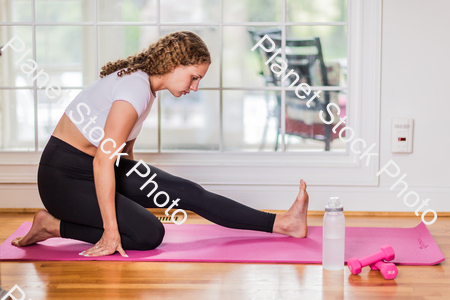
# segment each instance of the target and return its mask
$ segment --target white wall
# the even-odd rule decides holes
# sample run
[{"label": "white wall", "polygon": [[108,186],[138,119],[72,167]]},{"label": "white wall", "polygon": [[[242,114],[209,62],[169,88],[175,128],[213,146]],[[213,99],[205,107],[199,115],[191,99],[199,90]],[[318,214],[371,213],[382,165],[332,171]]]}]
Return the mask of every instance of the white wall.
[{"label": "white wall", "polygon": [[[450,99],[445,81],[450,79],[450,61],[448,57],[450,50],[450,39],[448,33],[450,22],[447,14],[450,9],[450,1],[438,0],[426,1],[384,0],[383,7],[382,70],[380,152],[381,166],[392,158],[401,168],[402,172],[407,174],[405,180],[410,186],[410,190],[415,190],[423,199],[430,198],[429,207],[442,211],[450,211],[450,159],[448,155],[450,144],[446,127],[448,127],[448,113],[450,109]],[[413,117],[415,122],[414,135],[414,152],[408,155],[392,154],[390,150],[390,119],[396,117]],[[396,181],[392,178],[382,175],[379,190],[385,189]],[[402,202],[390,192],[385,205],[387,211],[391,205],[389,201]]]},{"label": "white wall", "polygon": [[[448,154],[450,150],[450,135],[447,129],[447,121],[450,109],[450,92],[445,81],[450,80],[450,40],[448,32],[450,25],[448,14],[450,10],[450,1],[440,0],[421,1],[417,0],[384,0],[383,4],[381,114],[380,127],[380,168],[391,159],[400,166],[402,174],[407,173],[405,180],[409,186],[408,191],[416,191],[422,200],[431,199],[428,207],[438,211],[450,211],[450,160]],[[388,188],[397,180],[384,174],[380,178],[380,187],[353,187],[309,186],[310,200],[310,210],[322,210],[329,196],[340,195],[347,211],[398,211],[413,212],[416,208],[407,207],[403,202],[403,197],[397,197],[401,185],[392,191]],[[297,195],[298,188],[278,186],[232,186],[202,185],[207,189],[260,209],[287,209]],[[35,184],[1,184],[0,189],[0,207],[42,207]],[[404,118],[414,118],[414,145],[412,154],[391,154],[390,149],[390,130],[391,118]],[[309,175],[305,173],[303,178],[307,181]]]}]

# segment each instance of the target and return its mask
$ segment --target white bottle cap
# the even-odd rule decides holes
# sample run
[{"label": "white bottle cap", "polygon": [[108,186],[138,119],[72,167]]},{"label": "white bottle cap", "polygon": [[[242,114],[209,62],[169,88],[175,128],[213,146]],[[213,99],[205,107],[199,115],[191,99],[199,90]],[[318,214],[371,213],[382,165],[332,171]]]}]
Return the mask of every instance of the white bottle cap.
[{"label": "white bottle cap", "polygon": [[330,198],[327,205],[325,207],[325,212],[338,212],[343,211],[343,205],[341,204],[340,203],[339,197],[330,197]]}]

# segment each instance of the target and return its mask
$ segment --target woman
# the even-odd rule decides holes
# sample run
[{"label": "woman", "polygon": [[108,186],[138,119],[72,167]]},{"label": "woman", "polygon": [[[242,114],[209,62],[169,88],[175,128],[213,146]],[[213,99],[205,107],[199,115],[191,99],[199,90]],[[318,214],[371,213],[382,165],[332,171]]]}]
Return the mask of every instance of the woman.
[{"label": "woman", "polygon": [[[165,233],[163,225],[147,208],[156,208],[154,202],[140,188],[145,181],[136,173],[129,174],[129,170],[136,165],[133,154],[133,145],[158,91],[168,89],[176,98],[198,88],[199,82],[205,75],[211,62],[209,51],[199,36],[189,31],[181,31],[166,35],[141,53],[102,67],[101,78],[86,88],[70,103],[55,129],[41,156],[38,172],[38,187],[41,199],[46,209],[38,211],[34,217],[32,228],[25,236],[14,239],[11,244],[19,247],[28,246],[52,237],[71,238],[96,244],[79,255],[88,256],[101,256],[113,254],[117,251],[123,256],[127,257],[125,250],[149,250],[160,246]],[[228,198],[210,192],[194,182],[175,176],[149,165],[159,189],[166,192],[174,199],[179,198],[177,209],[188,209],[217,224],[232,228],[273,232],[295,237],[305,237],[307,233],[306,217],[308,200],[305,183],[301,180],[300,191],[294,203],[287,213],[277,215],[253,209]],[[124,148],[111,159],[111,155],[125,143]],[[140,173],[145,174],[145,166],[141,166]],[[117,154],[121,155],[116,165]]]}]

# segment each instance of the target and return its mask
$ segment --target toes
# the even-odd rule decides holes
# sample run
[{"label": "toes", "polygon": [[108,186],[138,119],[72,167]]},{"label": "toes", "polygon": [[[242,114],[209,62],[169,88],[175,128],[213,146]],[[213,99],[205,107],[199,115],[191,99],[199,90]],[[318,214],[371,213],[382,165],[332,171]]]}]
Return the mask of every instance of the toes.
[{"label": "toes", "polygon": [[11,243],[13,245],[18,247],[20,246],[19,244],[20,240],[24,237],[18,237],[14,239],[13,239]]},{"label": "toes", "polygon": [[304,191],[305,189],[306,191],[306,184],[304,180],[302,178],[300,181],[300,189]]}]

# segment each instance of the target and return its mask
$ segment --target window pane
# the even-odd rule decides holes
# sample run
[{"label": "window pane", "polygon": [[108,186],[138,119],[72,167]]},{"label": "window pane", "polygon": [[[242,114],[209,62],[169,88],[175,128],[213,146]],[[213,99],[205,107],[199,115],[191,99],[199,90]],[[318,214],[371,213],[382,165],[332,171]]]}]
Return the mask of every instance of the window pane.
[{"label": "window pane", "polygon": [[287,57],[288,71],[292,68],[302,77],[304,77],[302,81],[306,82],[312,86],[322,85],[347,87],[346,79],[347,59],[347,26],[286,26],[287,33],[286,34],[287,39],[293,42],[313,39],[317,37],[321,47],[323,59],[327,72],[328,84],[324,83],[320,68],[321,62],[319,58],[313,59],[301,55],[317,55],[318,51],[317,47],[302,47],[292,46],[286,48],[286,54],[291,56]]},{"label": "window pane", "polygon": [[98,20],[101,22],[156,22],[156,17],[157,13],[156,6],[156,0],[126,0],[120,1],[102,0],[98,0]]},{"label": "window pane", "polygon": [[332,22],[347,21],[347,0],[286,0],[286,22]]},{"label": "window pane", "polygon": [[259,40],[254,41],[249,31],[253,29],[257,31],[271,29],[275,27],[254,26],[252,27],[240,26],[223,26],[223,87],[261,87],[265,86],[265,78],[261,73],[263,61],[257,49],[252,52],[251,50],[253,47]]},{"label": "window pane", "polygon": [[[275,151],[275,143],[277,136],[277,119],[274,113],[277,107],[277,96],[281,99],[281,92],[271,91],[233,91],[225,90],[223,93],[223,139],[224,137],[223,147],[224,151]],[[278,150],[283,149],[279,145]]]},{"label": "window pane", "polygon": [[[321,95],[318,102],[317,98],[310,103],[309,109],[306,104],[308,99],[303,100],[297,97],[294,91],[286,91],[285,136],[286,151],[319,150],[325,150],[325,134],[326,126],[324,122],[320,119],[319,114],[321,110],[324,112],[324,119],[326,111],[325,99],[328,99],[329,103],[334,103],[340,106],[340,113],[338,118],[335,107],[331,107],[333,114],[334,121],[330,126],[331,131],[339,121],[339,117],[346,116],[346,107],[347,97],[346,92],[328,91],[323,91],[318,95]],[[330,150],[345,150],[345,143],[339,137],[339,132],[346,124],[341,124],[335,129],[335,133],[331,132],[330,145]],[[342,139],[346,136],[347,130],[342,132]],[[312,96],[313,92],[309,95]]]},{"label": "window pane", "polygon": [[32,22],[31,2],[33,0],[4,0],[0,2],[0,22]]},{"label": "window pane", "polygon": [[[64,86],[87,86],[98,78],[98,74],[95,74],[94,30],[92,26],[36,26],[37,60],[40,69],[44,69],[46,73],[50,75],[50,81],[53,85]],[[39,87],[44,84],[45,77],[41,76],[37,79]]]},{"label": "window pane", "polygon": [[[222,42],[218,26],[161,26],[159,34],[157,26],[98,25],[98,52],[95,53],[95,26],[41,26],[38,22],[94,22],[94,6],[97,1],[97,17],[100,22],[156,22],[158,12],[160,22],[219,22],[222,2],[224,22],[282,22],[283,2],[286,2],[286,22],[347,22],[347,0],[341,0],[169,0],[159,1],[160,12],[157,11],[157,0],[122,0],[118,1],[98,0],[35,0],[36,18],[36,68],[26,60],[33,58],[32,26],[0,26],[0,45],[5,45],[15,34],[25,42],[18,52],[8,47],[0,57],[0,86],[17,87],[31,87],[34,79],[41,88],[37,93],[39,149],[43,149],[68,103],[85,87],[99,78],[98,71],[106,64],[142,51],[168,33],[181,30],[195,31],[206,43],[211,54],[212,63],[205,78],[201,80],[199,91],[176,99],[168,90],[158,93],[161,98],[161,151],[216,151],[220,149],[220,91],[201,88],[219,88],[220,54],[222,49],[222,86],[239,88],[290,85],[295,77],[291,76],[283,82],[263,63],[275,52],[263,54],[250,50],[256,43],[254,31],[273,29],[281,36],[281,26],[223,26]],[[223,151],[281,151],[281,133],[279,127],[281,91],[255,91],[223,90]],[[347,26],[286,26],[286,59],[288,66],[286,73],[291,69],[298,71],[301,81],[314,86],[346,87],[347,49]],[[34,95],[32,90],[0,90],[0,150],[34,150]],[[286,151],[301,151],[306,149],[324,151],[324,124],[318,117],[319,109],[305,109],[305,104],[295,94],[292,88],[286,91],[285,123],[286,127]],[[156,100],[135,144],[135,150],[158,151],[158,101]],[[15,22],[32,22],[32,0],[0,0],[0,21]],[[318,37],[324,59],[305,60],[305,55],[312,55],[307,47],[296,47],[288,44],[293,40],[301,41]],[[344,117],[347,97],[345,91],[322,92],[322,97],[313,102],[324,101],[325,95],[330,96],[330,101],[339,104]],[[62,91],[56,99],[49,99],[44,90],[47,85],[79,88]],[[333,134],[330,150],[342,151],[346,144]],[[39,76],[26,76],[31,69]],[[272,63],[282,58],[279,53]],[[323,75],[322,62],[326,71]]]},{"label": "window pane", "polygon": [[[28,67],[27,60],[33,58],[32,39],[32,26],[1,26],[0,33],[0,45],[4,46],[14,38],[10,46],[2,51],[0,58],[0,86],[18,87],[31,86],[33,85],[32,80],[33,76],[28,77],[27,74],[33,73]],[[25,72],[21,70],[21,66],[25,64]]]},{"label": "window pane", "polygon": [[65,110],[69,104],[78,94],[81,90],[61,90],[60,96],[54,99],[50,99],[46,94],[45,90],[37,90],[38,106],[38,150],[42,150],[47,143],[56,126],[60,119],[63,115]]},{"label": "window pane", "polygon": [[184,30],[191,31],[197,34],[206,44],[211,56],[211,65],[210,65],[206,75],[200,82],[199,88],[219,87],[219,77],[220,47],[219,49],[220,42],[219,27],[215,26],[184,26],[180,27],[176,26],[161,26],[161,38],[169,33]]},{"label": "window pane", "polygon": [[162,150],[219,150],[219,130],[220,128],[219,91],[199,90],[199,91],[183,96],[176,98],[169,92],[163,90],[161,101],[161,136]]},{"label": "window pane", "polygon": [[267,0],[263,1],[259,0],[227,0],[223,2],[223,21],[226,22],[282,22],[282,0]]},{"label": "window pane", "polygon": [[134,145],[134,150],[143,150],[147,152],[158,152],[158,99],[155,99],[150,112],[143,124],[141,131],[138,136]]},{"label": "window pane", "polygon": [[75,0],[35,0],[36,22],[94,22],[94,14],[93,16],[94,9],[93,5],[95,1]]},{"label": "window pane", "polygon": [[34,128],[34,98],[32,90],[0,90],[0,150],[14,151],[18,150],[33,151],[35,150]]},{"label": "window pane", "polygon": [[161,14],[161,22],[179,22],[177,23],[186,22],[192,23],[205,22],[219,22],[220,14],[219,0],[165,0],[160,2]]},{"label": "window pane", "polygon": [[158,40],[157,26],[98,26],[99,38],[98,54],[99,62],[99,73],[101,68],[109,62],[113,62],[121,59],[125,59],[129,56],[147,49],[154,42]]}]

